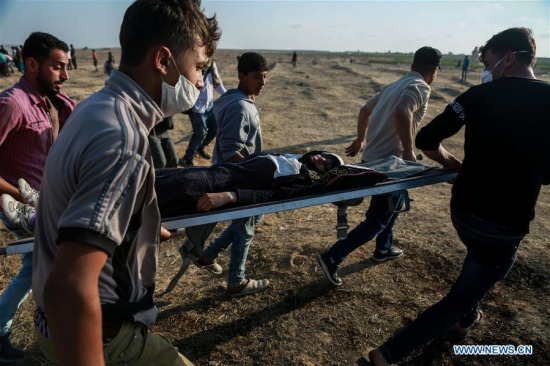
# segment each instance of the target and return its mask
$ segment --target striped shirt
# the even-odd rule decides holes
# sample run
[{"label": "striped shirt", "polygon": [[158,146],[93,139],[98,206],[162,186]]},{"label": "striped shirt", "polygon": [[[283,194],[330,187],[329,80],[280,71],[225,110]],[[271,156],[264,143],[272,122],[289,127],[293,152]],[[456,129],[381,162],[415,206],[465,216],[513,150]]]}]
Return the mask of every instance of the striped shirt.
[{"label": "striped shirt", "polygon": [[[39,189],[42,175],[47,155],[54,140],[54,136],[47,106],[45,101],[25,78],[21,77],[18,83],[0,94],[0,176],[15,187],[19,178],[25,178],[34,189]],[[50,97],[50,100],[57,100],[61,106],[59,113],[59,129],[63,126],[74,108],[75,104],[66,94],[60,92],[54,97]]]}]

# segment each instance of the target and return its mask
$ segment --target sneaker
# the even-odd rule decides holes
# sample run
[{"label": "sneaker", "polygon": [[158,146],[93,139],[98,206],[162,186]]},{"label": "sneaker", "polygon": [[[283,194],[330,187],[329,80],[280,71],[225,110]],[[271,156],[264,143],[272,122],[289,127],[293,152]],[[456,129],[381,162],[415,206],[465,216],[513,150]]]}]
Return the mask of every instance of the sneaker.
[{"label": "sneaker", "polygon": [[197,155],[198,155],[202,158],[207,159],[211,159],[211,155],[207,152],[203,149],[198,149],[197,151]]},{"label": "sneaker", "polygon": [[182,158],[182,159],[179,160],[178,164],[183,167],[187,167],[194,166],[194,164],[192,160],[190,160]]},{"label": "sneaker", "polygon": [[25,354],[22,350],[15,348],[11,343],[9,337],[10,333],[0,337],[0,362],[5,363],[14,362],[23,358]]},{"label": "sneaker", "polygon": [[403,251],[400,248],[393,246],[389,251],[385,253],[381,253],[380,251],[376,250],[373,254],[371,258],[373,261],[378,262],[382,262],[398,258],[403,255]]},{"label": "sneaker", "polygon": [[318,261],[324,273],[331,283],[337,286],[341,285],[343,280],[339,277],[337,273],[338,267],[333,261],[328,252],[324,252],[324,253],[316,255]]},{"label": "sneaker", "polygon": [[39,195],[39,192],[30,186],[29,183],[22,178],[21,177],[18,181],[19,189],[22,197],[25,203],[29,204],[34,207],[37,207]]},{"label": "sneaker", "polygon": [[251,279],[247,280],[245,279],[239,286],[230,288],[231,287],[227,287],[226,292],[230,295],[234,297],[244,296],[256,293],[265,290],[269,284],[269,280],[266,279],[256,280]]},{"label": "sneaker", "polygon": [[31,220],[34,215],[35,209],[31,205],[22,203],[16,200],[11,196],[7,194],[2,194],[1,199],[1,205],[2,211],[8,222],[18,228],[22,230],[29,235],[32,236],[34,235],[34,228],[31,224]]},{"label": "sneaker", "polygon": [[201,269],[204,269],[208,271],[213,274],[219,275],[223,272],[223,268],[215,261],[211,264],[204,264],[194,257],[191,257],[194,265]]}]

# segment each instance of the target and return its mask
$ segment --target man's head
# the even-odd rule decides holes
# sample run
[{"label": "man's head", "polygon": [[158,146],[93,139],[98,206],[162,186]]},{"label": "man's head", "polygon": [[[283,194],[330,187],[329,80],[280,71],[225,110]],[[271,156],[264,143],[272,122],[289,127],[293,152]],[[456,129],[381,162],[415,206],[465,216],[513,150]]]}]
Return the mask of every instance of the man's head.
[{"label": "man's head", "polygon": [[414,55],[413,62],[411,66],[411,70],[420,73],[423,77],[426,83],[430,84],[434,81],[438,71],[440,69],[441,59],[442,55],[440,51],[436,49],[431,47],[426,46],[417,50]]},{"label": "man's head", "polygon": [[126,11],[121,27],[119,38],[121,45],[121,56],[120,69],[131,77],[143,87],[157,103],[161,105],[161,86],[164,81],[171,87],[176,86],[182,76],[198,88],[202,87],[202,70],[208,58],[213,55],[217,42],[221,36],[215,16],[209,19],[201,12],[199,0],[136,0]]},{"label": "man's head", "polygon": [[313,170],[319,173],[323,173],[327,172],[331,169],[340,166],[344,164],[343,159],[339,155],[332,153],[324,151],[312,151],[305,154],[300,157],[299,161],[306,166],[309,170]]},{"label": "man's head", "polygon": [[511,28],[494,35],[485,45],[480,48],[480,60],[485,66],[485,71],[492,75],[491,79],[494,80],[507,75],[511,75],[517,72],[523,72],[531,69],[535,65],[536,57],[536,45],[530,28],[519,28]]},{"label": "man's head", "polygon": [[69,49],[66,43],[47,33],[36,32],[31,34],[24,44],[22,54],[25,66],[25,77],[30,84],[36,89],[41,96],[51,96],[57,94],[61,89],[64,82],[70,78],[66,68],[69,63],[67,53]]},{"label": "man's head", "polygon": [[246,52],[239,57],[238,62],[238,72],[239,84],[238,89],[242,91],[250,97],[259,95],[262,91],[267,79],[268,68],[266,59],[258,53],[254,52]]}]

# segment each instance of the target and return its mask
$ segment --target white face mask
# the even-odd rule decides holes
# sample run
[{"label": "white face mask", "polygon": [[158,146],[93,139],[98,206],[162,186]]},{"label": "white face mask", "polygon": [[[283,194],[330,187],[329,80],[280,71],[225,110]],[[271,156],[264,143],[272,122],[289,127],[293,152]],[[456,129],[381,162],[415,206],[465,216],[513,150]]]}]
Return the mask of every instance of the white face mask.
[{"label": "white face mask", "polygon": [[[171,86],[163,80],[162,84],[161,105],[160,107],[166,118],[190,109],[194,106],[199,96],[200,92],[195,86],[180,73],[176,66],[179,76],[179,78],[175,86]],[[172,58],[174,65],[176,65],[173,56]]]},{"label": "white face mask", "polygon": [[[504,55],[491,69],[491,70],[486,70],[482,71],[480,76],[481,78],[481,82],[483,83],[487,83],[493,81],[493,78],[492,71],[505,57]],[[518,52],[513,52],[514,54],[523,53],[531,53],[528,51],[516,51]]]}]

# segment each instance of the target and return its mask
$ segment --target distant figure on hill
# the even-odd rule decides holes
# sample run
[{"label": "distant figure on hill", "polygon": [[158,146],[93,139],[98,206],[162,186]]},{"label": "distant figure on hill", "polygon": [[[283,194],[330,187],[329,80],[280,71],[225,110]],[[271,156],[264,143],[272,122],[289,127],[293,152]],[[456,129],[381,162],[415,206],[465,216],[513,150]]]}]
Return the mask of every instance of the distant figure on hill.
[{"label": "distant figure on hill", "polygon": [[464,58],[462,65],[462,81],[466,81],[467,77],[467,74],[470,61],[468,56],[467,54]]},{"label": "distant figure on hill", "polygon": [[293,67],[296,67],[297,59],[297,55],[296,51],[294,51],[292,57],[292,63]]},{"label": "distant figure on hill", "polygon": [[109,52],[108,55],[108,59],[105,61],[104,66],[104,73],[105,71],[109,76],[114,69],[115,61],[113,54],[112,56],[112,52]]},{"label": "distant figure on hill", "polygon": [[98,71],[98,66],[97,68],[98,62],[98,57],[96,52],[94,48],[92,51],[93,66],[94,64],[95,70],[96,71]]},{"label": "distant figure on hill", "polygon": [[71,57],[71,61],[73,66],[76,71],[77,68],[77,63],[76,52],[72,44],[70,46]]},{"label": "distant figure on hill", "polygon": [[349,59],[350,64],[353,64],[354,60],[353,55],[351,55],[350,54]]}]

